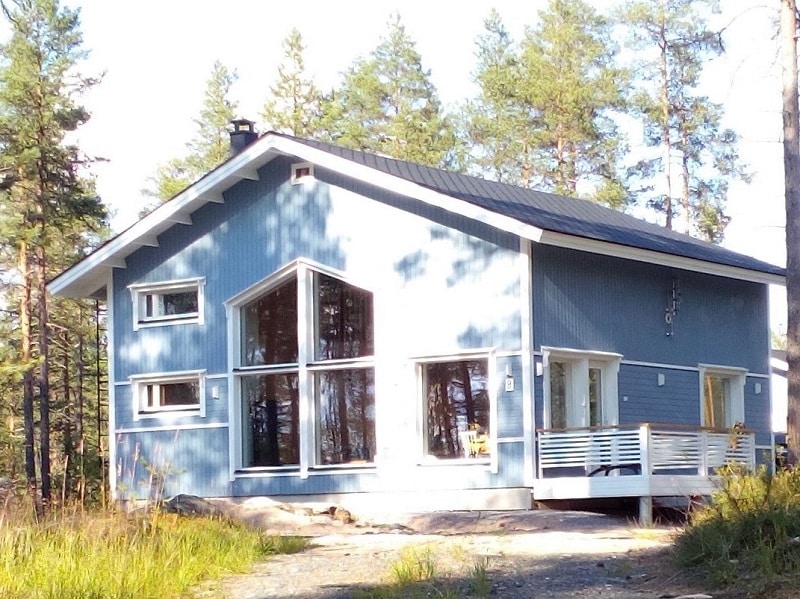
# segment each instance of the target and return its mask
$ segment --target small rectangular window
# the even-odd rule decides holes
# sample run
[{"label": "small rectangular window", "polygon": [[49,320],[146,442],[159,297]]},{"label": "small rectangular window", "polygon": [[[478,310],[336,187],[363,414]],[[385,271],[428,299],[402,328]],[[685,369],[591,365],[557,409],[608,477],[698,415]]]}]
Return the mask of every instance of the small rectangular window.
[{"label": "small rectangular window", "polygon": [[200,413],[203,393],[203,378],[201,372],[192,372],[166,376],[137,376],[132,378],[135,417],[154,416],[168,412],[193,412]]},{"label": "small rectangular window", "polygon": [[292,165],[291,178],[292,184],[297,184],[313,180],[314,176],[314,171],[313,164],[309,163],[297,163]]},{"label": "small rectangular window", "polygon": [[153,284],[133,285],[129,287],[133,297],[133,323],[134,331],[142,327],[189,323],[203,323],[203,279],[187,280]]}]

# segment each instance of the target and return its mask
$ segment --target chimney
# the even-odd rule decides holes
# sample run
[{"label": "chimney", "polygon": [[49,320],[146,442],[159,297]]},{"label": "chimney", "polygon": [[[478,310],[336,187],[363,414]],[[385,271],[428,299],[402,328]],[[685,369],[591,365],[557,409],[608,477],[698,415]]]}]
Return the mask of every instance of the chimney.
[{"label": "chimney", "polygon": [[236,155],[259,137],[254,128],[254,122],[246,119],[235,119],[231,121],[233,129],[230,133],[230,156]]}]

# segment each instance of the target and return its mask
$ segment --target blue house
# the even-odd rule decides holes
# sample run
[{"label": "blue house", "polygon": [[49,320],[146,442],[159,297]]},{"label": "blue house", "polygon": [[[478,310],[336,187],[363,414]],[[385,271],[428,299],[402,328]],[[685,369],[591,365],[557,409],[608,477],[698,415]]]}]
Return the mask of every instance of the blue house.
[{"label": "blue house", "polygon": [[146,498],[155,480],[166,493],[337,501],[356,508],[367,503],[414,509],[530,508],[532,500],[635,497],[647,518],[653,498],[709,494],[716,469],[730,460],[748,465],[771,461],[768,284],[784,284],[782,269],[588,202],[511,186],[277,133],[257,137],[250,122],[240,121],[232,135],[232,158],[50,282],[51,293],[76,298],[102,298],[108,305],[112,487],[118,499]]}]

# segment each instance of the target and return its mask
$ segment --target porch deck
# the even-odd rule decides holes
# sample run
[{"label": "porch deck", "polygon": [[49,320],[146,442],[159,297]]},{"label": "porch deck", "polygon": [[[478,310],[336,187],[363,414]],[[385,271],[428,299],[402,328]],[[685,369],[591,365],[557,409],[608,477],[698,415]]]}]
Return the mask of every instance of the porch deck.
[{"label": "porch deck", "polygon": [[746,429],[732,430],[645,423],[638,425],[626,425],[554,430],[544,429],[537,431],[537,474],[533,494],[535,500],[604,498],[613,497],[639,497],[645,500],[642,509],[655,497],[665,497],[709,495],[715,489],[716,470],[729,462],[754,470],[756,462],[755,433]]}]

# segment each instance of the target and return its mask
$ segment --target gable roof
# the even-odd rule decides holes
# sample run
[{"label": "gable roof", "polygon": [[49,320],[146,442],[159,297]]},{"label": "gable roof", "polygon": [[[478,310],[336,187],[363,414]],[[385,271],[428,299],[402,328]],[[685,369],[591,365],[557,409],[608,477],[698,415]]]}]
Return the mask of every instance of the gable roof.
[{"label": "gable roof", "polygon": [[191,224],[191,214],[208,202],[224,203],[223,192],[242,179],[258,179],[257,169],[278,156],[293,156],[354,178],[480,221],[537,243],[560,246],[762,283],[784,284],[784,269],[636,218],[591,202],[495,182],[311,140],[271,132],[266,134],[132,226],[111,239],[50,282],[48,287],[52,293],[73,297],[89,297],[101,294],[114,267],[124,268],[126,257],[142,246],[158,246],[157,236],[176,224]]}]

